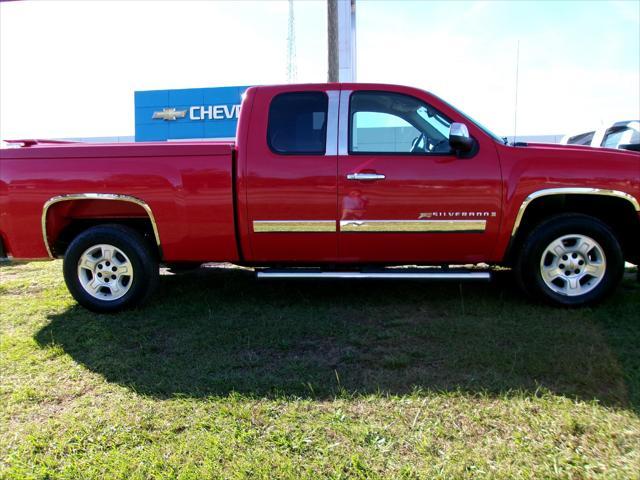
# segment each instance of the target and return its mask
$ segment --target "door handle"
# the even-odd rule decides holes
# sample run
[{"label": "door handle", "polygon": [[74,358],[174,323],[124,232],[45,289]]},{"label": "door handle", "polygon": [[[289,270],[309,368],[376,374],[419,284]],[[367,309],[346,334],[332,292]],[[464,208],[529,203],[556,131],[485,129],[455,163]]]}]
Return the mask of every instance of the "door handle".
[{"label": "door handle", "polygon": [[383,174],[371,173],[351,173],[346,176],[348,180],[367,181],[383,180],[387,177]]}]

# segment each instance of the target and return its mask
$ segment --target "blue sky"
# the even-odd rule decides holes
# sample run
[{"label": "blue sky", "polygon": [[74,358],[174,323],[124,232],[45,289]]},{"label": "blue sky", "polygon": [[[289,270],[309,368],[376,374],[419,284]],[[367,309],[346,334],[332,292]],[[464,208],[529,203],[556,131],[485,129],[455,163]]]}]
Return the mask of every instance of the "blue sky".
[{"label": "blue sky", "polygon": [[[518,132],[526,134],[564,133],[569,129],[587,129],[591,124],[640,115],[640,2],[540,2],[396,2],[391,10],[384,2],[362,2],[358,13],[359,41],[361,46],[359,60],[359,78],[411,84],[423,87],[445,98],[503,135],[512,134],[515,99],[516,47],[520,40],[518,111]],[[407,55],[396,55],[410,50],[416,52],[411,67],[406,68]]]},{"label": "blue sky", "polygon": [[[640,117],[640,3],[636,0],[609,2],[555,2],[373,1],[357,0],[358,81],[409,84],[433,91],[502,135],[513,134],[516,57],[516,43],[520,41],[518,109],[518,134],[566,134],[591,128],[610,121]],[[239,2],[12,2],[0,4],[0,137],[133,135],[133,91],[138,90],[286,82],[286,46],[288,6],[286,1],[243,1]],[[321,82],[326,80],[326,4],[322,1],[295,1],[298,82]]]}]

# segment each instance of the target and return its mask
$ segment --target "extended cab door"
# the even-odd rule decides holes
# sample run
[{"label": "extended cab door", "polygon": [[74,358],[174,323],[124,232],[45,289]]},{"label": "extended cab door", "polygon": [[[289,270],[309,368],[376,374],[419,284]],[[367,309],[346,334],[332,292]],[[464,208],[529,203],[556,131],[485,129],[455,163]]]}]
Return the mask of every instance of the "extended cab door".
[{"label": "extended cab door", "polygon": [[299,85],[296,89],[277,87],[257,87],[251,110],[251,129],[247,135],[242,177],[246,181],[246,224],[250,251],[245,253],[247,259],[256,262],[307,262],[312,263],[337,261],[337,123],[339,90],[331,90],[325,85]]},{"label": "extended cab door", "polygon": [[[341,91],[338,164],[339,254],[341,262],[436,263],[456,262],[460,263],[485,261],[490,258],[500,226],[501,208],[501,178],[497,153],[493,140],[450,107],[424,92],[408,89],[395,91],[363,90]],[[448,139],[450,123],[465,122],[478,143],[476,152],[460,158],[450,150]]]}]

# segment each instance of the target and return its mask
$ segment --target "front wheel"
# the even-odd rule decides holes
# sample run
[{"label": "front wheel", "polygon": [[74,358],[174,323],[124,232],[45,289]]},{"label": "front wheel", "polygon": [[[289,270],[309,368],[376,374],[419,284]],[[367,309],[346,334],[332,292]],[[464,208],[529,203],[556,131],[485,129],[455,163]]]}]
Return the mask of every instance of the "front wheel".
[{"label": "front wheel", "polygon": [[158,261],[143,237],[134,230],[120,225],[104,225],[91,228],[78,235],[69,246],[65,254],[63,268],[65,281],[70,292],[79,304],[94,312],[114,312],[135,306],[145,300],[153,291],[158,281]]},{"label": "front wheel", "polygon": [[574,214],[567,214],[554,217],[542,223],[532,231],[525,240],[517,260],[516,272],[521,288],[531,295],[560,306],[582,306],[595,303],[603,299],[614,290],[622,278],[624,270],[624,260],[622,250],[616,236],[609,227],[598,219],[586,215]]}]

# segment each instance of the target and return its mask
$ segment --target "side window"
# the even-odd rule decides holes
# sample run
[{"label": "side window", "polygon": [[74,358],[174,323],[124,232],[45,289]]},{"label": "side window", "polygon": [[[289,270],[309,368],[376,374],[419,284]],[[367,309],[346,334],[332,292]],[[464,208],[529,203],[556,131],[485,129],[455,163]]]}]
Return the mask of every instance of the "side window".
[{"label": "side window", "polygon": [[410,152],[415,138],[420,135],[420,131],[400,117],[388,113],[361,111],[355,111],[352,117],[352,138],[353,152]]},{"label": "side window", "polygon": [[327,108],[328,102],[327,95],[321,92],[297,92],[277,95],[271,102],[269,114],[267,133],[267,139],[269,146],[273,152],[281,154],[324,154],[326,141]]},{"label": "side window", "polygon": [[350,112],[349,153],[356,153],[451,154],[449,143],[449,128],[452,121],[436,110],[418,99],[406,95],[384,92],[356,92],[351,95]]}]

